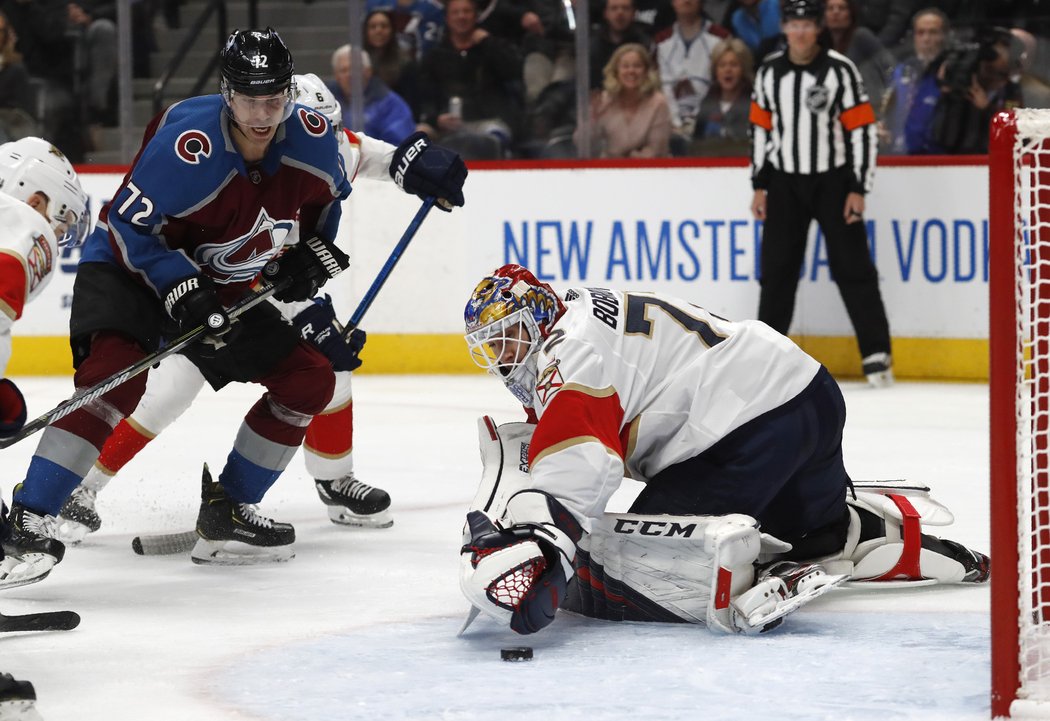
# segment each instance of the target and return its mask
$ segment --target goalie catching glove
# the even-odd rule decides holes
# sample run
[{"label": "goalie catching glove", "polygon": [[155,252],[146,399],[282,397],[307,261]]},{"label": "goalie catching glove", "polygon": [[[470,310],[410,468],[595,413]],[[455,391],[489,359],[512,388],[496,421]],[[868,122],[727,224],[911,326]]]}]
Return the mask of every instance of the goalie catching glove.
[{"label": "goalie catching glove", "polygon": [[394,153],[389,172],[396,184],[406,192],[425,198],[431,196],[444,201],[437,206],[448,213],[452,206],[463,206],[465,201],[462,189],[468,171],[461,157],[454,152],[438,145],[432,145],[424,132],[416,132],[401,143]]},{"label": "goalie catching glove", "polygon": [[300,239],[299,243],[265,266],[263,273],[264,278],[275,285],[290,278],[290,284],[274,293],[274,298],[283,302],[303,301],[312,298],[329,279],[333,278],[349,266],[349,257],[332,242],[320,236],[314,236],[307,239]]},{"label": "goalie catching glove", "polygon": [[482,511],[471,511],[468,515],[465,543],[461,550],[461,588],[468,599],[476,608],[509,625],[518,634],[531,634],[549,625],[566,594],[567,585],[574,572],[572,563],[582,532],[581,526],[562,504],[551,496],[540,491],[526,490],[516,494],[508,501],[504,517],[497,522]]}]

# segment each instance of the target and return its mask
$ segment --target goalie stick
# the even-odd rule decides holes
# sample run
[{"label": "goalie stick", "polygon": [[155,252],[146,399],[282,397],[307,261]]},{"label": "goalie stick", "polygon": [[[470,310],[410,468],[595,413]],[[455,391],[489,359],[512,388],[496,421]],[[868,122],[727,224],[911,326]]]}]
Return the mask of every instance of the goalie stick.
[{"label": "goalie stick", "polygon": [[[343,332],[343,338],[348,337],[359,324],[380,290],[388,279],[406,249],[437,200],[431,195],[424,200],[383,266],[353,313]],[[137,536],[132,541],[132,550],[139,555],[166,555],[183,553],[192,549],[198,537],[195,530],[165,534],[156,534]]]},{"label": "goalie stick", "polygon": [[[111,375],[93,386],[77,392],[70,398],[22,427],[17,433],[0,439],[0,449],[6,448],[32,435],[58,420],[74,412],[109,391],[145,371],[163,359],[179,351],[203,336],[209,330],[202,325],[187,332],[163,348],[150,354],[128,367]],[[291,279],[286,279],[275,285],[271,285],[231,306],[228,315],[231,320],[258,304],[291,283]]]},{"label": "goalie stick", "polygon": [[24,614],[20,615],[6,615],[0,612],[0,632],[51,631],[57,631],[72,630],[78,626],[81,619],[79,615],[72,611],[56,611]]}]

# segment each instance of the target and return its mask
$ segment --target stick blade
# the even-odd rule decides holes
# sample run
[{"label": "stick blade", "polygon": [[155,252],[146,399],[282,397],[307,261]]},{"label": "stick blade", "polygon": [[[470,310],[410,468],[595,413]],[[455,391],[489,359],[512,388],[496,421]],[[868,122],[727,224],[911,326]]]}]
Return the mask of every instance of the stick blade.
[{"label": "stick blade", "polygon": [[132,549],[138,555],[169,555],[183,553],[191,551],[198,539],[198,535],[195,530],[168,534],[144,535],[135,537],[132,541]]},{"label": "stick blade", "polygon": [[62,631],[75,629],[80,624],[81,618],[75,611],[58,611],[52,612],[35,613],[20,615],[8,615],[0,614],[0,632],[49,631]]}]

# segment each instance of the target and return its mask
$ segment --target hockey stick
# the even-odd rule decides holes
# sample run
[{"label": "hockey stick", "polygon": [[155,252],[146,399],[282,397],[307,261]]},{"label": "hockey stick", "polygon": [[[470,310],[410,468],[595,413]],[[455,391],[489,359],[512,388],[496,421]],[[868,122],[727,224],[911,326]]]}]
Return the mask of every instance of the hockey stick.
[{"label": "hockey stick", "polygon": [[72,611],[57,611],[55,612],[44,612],[19,615],[7,615],[0,613],[0,632],[47,631],[57,631],[72,630],[78,626],[81,619],[79,615]]},{"label": "hockey stick", "polygon": [[[58,420],[70,414],[109,391],[145,371],[163,359],[179,351],[200,338],[207,332],[207,328],[203,324],[187,332],[163,348],[145,357],[128,367],[115,373],[91,387],[77,392],[70,398],[27,424],[18,432],[11,436],[0,438],[0,449],[6,448],[32,435]],[[233,319],[271,296],[291,283],[291,279],[286,279],[275,285],[271,285],[233,305],[228,311],[229,318]]]},{"label": "hockey stick", "polygon": [[344,329],[343,336],[348,337],[359,324],[380,290],[389,277],[404,251],[414,237],[420,226],[437,200],[432,196],[426,197],[384,265],[380,270],[372,284],[361,300]]},{"label": "hockey stick", "polygon": [[[347,338],[359,324],[397,264],[405,250],[416,234],[419,228],[437,201],[433,196],[427,196],[424,200],[383,266],[353,313],[343,332],[343,337]],[[198,537],[195,531],[167,533],[136,536],[132,541],[133,551],[139,555],[166,555],[186,552],[192,549]]]}]

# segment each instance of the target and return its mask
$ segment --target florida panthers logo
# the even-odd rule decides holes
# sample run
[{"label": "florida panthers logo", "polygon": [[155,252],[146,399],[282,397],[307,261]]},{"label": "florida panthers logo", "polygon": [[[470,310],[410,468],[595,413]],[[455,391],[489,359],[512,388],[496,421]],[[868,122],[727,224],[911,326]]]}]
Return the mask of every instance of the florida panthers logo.
[{"label": "florida panthers logo", "polygon": [[265,209],[261,209],[251,230],[237,238],[221,243],[204,244],[198,247],[194,254],[199,265],[209,267],[216,282],[221,284],[251,281],[277,253],[283,244],[293,225],[293,220],[279,220],[269,217]]},{"label": "florida panthers logo", "polygon": [[551,397],[564,385],[564,381],[559,369],[560,359],[555,359],[539,372],[536,384],[536,392],[542,405],[546,405]]},{"label": "florida panthers logo", "polygon": [[175,144],[175,150],[178,157],[188,164],[200,164],[202,157],[210,157],[212,150],[211,141],[205,133],[199,130],[188,130],[179,135]]},{"label": "florida panthers logo", "polygon": [[328,131],[328,123],[322,116],[306,108],[298,108],[298,116],[305,130],[310,134],[317,137],[323,137]]}]

